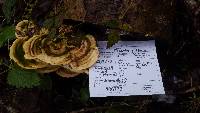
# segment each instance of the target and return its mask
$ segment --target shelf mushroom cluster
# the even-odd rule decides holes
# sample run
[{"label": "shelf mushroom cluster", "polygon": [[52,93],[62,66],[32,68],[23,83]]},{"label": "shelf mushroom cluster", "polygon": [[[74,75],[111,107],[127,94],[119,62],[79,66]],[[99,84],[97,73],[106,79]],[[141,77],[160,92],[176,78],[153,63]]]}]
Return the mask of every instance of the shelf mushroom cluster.
[{"label": "shelf mushroom cluster", "polygon": [[20,67],[27,69],[34,69],[39,72],[42,73],[56,72],[59,75],[63,77],[73,77],[81,73],[88,73],[88,68],[92,66],[97,60],[99,56],[99,52],[96,43],[95,38],[91,35],[85,35],[84,38],[68,37],[53,38],[48,36],[48,30],[44,28],[40,28],[37,26],[32,22],[27,20],[22,20],[24,21],[19,22],[16,27],[16,40],[15,40],[10,48],[10,58],[16,62]]}]

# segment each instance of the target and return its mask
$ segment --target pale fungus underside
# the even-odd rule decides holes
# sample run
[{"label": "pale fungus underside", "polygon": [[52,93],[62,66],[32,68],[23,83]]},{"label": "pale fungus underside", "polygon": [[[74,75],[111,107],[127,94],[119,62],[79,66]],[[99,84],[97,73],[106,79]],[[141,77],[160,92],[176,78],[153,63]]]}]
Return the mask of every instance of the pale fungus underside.
[{"label": "pale fungus underside", "polygon": [[44,73],[55,72],[59,75],[63,77],[73,77],[81,73],[86,73],[88,72],[88,68],[92,66],[97,60],[99,56],[99,52],[96,43],[95,38],[91,35],[86,35],[85,38],[79,38],[73,37],[73,38],[65,36],[63,32],[59,32],[58,37],[50,37],[48,34],[48,29],[39,27],[32,22],[27,20],[23,20],[16,25],[16,37],[17,39],[15,40],[10,48],[10,58],[21,67],[27,69],[34,69],[40,73]]}]

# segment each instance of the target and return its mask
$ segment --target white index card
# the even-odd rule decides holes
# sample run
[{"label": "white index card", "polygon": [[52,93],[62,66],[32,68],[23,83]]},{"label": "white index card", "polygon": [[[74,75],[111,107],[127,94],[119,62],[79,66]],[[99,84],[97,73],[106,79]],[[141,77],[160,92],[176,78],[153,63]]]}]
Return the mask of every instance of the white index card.
[{"label": "white index card", "polygon": [[114,45],[110,48],[107,48],[107,41],[98,41],[98,45],[100,53],[100,56],[96,63],[89,70],[89,83],[90,97],[95,97],[118,96],[142,95],[165,94],[159,65],[156,52],[155,40],[149,41],[120,41]]}]

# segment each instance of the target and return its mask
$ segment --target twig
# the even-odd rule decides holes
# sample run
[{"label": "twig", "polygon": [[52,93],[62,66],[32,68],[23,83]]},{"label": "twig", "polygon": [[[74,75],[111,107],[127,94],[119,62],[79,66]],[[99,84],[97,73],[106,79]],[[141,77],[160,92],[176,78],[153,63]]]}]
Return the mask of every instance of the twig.
[{"label": "twig", "polygon": [[0,74],[1,75],[5,73],[9,71],[7,70],[6,70],[2,72]]},{"label": "twig", "polygon": [[128,6],[128,7],[121,11],[121,15],[120,13],[119,18],[120,20],[124,18],[124,17],[130,8],[131,9],[132,7],[136,7],[136,5],[141,3],[143,1],[141,0],[138,1],[134,4],[135,1],[133,0],[131,0]]},{"label": "twig", "polygon": [[200,89],[200,86],[196,86],[198,87],[193,87],[189,89],[188,89],[183,93],[188,93],[196,91]]},{"label": "twig", "polygon": [[9,68],[10,70],[11,67],[5,63],[3,63],[1,64]]},{"label": "twig", "polygon": [[181,51],[182,49],[183,51],[184,46],[185,48],[186,42],[183,42],[182,45],[178,46],[179,47],[178,50],[176,50],[174,54],[176,55],[180,53]]}]

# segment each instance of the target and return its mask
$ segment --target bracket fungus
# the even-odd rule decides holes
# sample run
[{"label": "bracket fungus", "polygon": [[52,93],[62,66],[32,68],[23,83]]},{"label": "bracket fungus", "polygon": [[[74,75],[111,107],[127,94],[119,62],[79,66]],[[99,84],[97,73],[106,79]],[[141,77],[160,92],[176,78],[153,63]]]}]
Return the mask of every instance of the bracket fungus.
[{"label": "bracket fungus", "polygon": [[19,39],[23,38],[27,38],[33,36],[33,33],[34,35],[37,31],[38,30],[36,25],[31,21],[25,20],[24,20],[20,22],[16,25],[16,33],[15,31],[16,38],[21,38]]},{"label": "bracket fungus", "polygon": [[24,20],[20,22],[19,22],[16,27],[16,37],[17,39],[15,40],[10,48],[10,58],[23,68],[28,69],[34,69],[40,73],[44,73],[55,72],[59,75],[63,77],[74,77],[81,73],[88,73],[88,69],[94,64],[95,64],[99,56],[99,51],[97,47],[95,38],[91,35],[85,35],[84,38],[69,37],[63,36],[59,37],[49,37],[48,32],[48,30],[44,28],[40,28],[32,22],[26,21],[28,20]]}]

